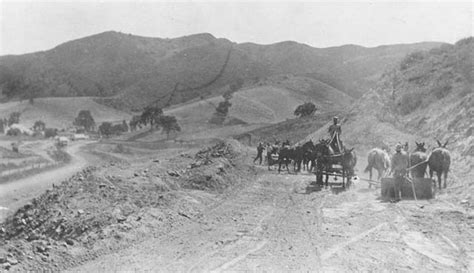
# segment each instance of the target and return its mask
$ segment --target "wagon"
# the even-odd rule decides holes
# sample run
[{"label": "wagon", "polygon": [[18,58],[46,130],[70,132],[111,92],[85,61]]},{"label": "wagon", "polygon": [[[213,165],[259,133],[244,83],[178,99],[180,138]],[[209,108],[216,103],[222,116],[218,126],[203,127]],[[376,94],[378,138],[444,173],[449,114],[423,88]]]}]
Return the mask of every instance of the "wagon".
[{"label": "wagon", "polygon": [[[353,174],[353,170],[347,168],[343,162],[344,157],[344,153],[341,153],[333,155],[322,155],[316,158],[316,166],[314,174],[316,175],[316,183],[323,186],[323,177],[325,176],[326,178],[324,182],[327,186],[336,186],[344,188],[352,186],[351,185]],[[330,176],[332,179],[330,180]]]}]

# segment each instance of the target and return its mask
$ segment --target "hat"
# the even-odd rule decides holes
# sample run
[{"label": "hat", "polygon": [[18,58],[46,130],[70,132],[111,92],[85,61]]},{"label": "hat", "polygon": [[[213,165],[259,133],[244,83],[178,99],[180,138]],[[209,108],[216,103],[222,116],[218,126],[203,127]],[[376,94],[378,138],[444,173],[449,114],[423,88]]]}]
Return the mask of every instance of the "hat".
[{"label": "hat", "polygon": [[402,150],[402,146],[399,142],[396,146],[395,150],[397,151],[401,151]]},{"label": "hat", "polygon": [[333,119],[337,120],[339,118],[336,116],[334,116]]}]

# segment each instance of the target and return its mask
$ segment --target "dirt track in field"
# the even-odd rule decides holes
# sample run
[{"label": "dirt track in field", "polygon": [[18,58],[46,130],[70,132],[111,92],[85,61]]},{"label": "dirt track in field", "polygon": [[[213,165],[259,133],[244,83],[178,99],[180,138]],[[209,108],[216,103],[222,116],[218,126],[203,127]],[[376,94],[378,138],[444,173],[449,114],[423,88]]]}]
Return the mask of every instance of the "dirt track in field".
[{"label": "dirt track in field", "polygon": [[[88,161],[83,156],[79,155],[80,148],[87,144],[86,142],[79,142],[67,147],[66,151],[71,155],[71,161],[67,164],[51,170],[38,173],[38,174],[0,184],[0,206],[2,209],[0,212],[0,221],[2,221],[8,214],[22,206],[48,189],[54,184],[58,184],[65,180],[88,165]],[[37,148],[38,151],[45,152],[41,149]]]},{"label": "dirt track in field", "polygon": [[[195,216],[187,216],[168,232],[115,253],[106,255],[71,270],[100,272],[133,270],[144,271],[196,272],[247,271],[336,271],[340,272],[355,271],[474,271],[474,220],[466,209],[440,200],[424,201],[404,201],[395,204],[382,202],[377,199],[379,192],[362,183],[349,190],[338,193],[329,189],[322,189],[309,185],[315,176],[279,174],[263,171],[253,183],[249,183],[231,195],[212,203]],[[188,194],[198,206],[200,191],[194,191]]]}]

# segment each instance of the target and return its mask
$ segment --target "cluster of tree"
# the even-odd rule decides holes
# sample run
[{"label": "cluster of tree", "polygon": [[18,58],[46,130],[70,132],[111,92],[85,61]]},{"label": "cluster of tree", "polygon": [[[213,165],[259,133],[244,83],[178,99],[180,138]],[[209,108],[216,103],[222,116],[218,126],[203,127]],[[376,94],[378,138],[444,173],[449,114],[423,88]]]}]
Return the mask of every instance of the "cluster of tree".
[{"label": "cluster of tree", "polygon": [[316,105],[310,102],[308,102],[303,104],[302,104],[297,107],[294,112],[294,115],[301,117],[305,117],[313,115],[316,111],[317,110]]},{"label": "cluster of tree", "polygon": [[[14,112],[10,114],[8,118],[9,119],[5,118],[0,119],[0,131],[1,133],[5,133],[5,131],[6,127],[10,127],[11,125],[20,123],[20,119],[21,113],[19,112]],[[18,132],[13,130],[11,134],[17,134],[18,136]],[[21,135],[21,130],[20,133]]]},{"label": "cluster of tree", "polygon": [[117,124],[113,125],[112,123],[108,122],[104,122],[100,125],[98,129],[100,134],[106,137],[110,137],[112,135],[119,135],[125,132],[128,132],[129,128],[126,121],[124,119],[121,124]]},{"label": "cluster of tree", "polygon": [[235,82],[230,85],[228,90],[222,95],[225,101],[221,101],[216,108],[216,111],[212,119],[212,123],[220,124],[224,121],[228,114],[229,110],[232,105],[230,101],[232,98],[234,93],[240,89],[241,89],[244,83],[245,82],[241,79],[237,79]]},{"label": "cluster of tree", "polygon": [[89,132],[95,129],[95,122],[89,110],[81,110],[78,115],[75,119],[73,123],[73,125],[77,126],[81,126],[84,127],[85,131]]},{"label": "cluster of tree", "polygon": [[182,130],[178,123],[176,117],[172,116],[164,115],[162,109],[157,106],[147,106],[143,111],[141,115],[137,115],[132,117],[131,121],[129,123],[131,132],[144,127],[150,125],[150,130],[157,129],[161,128],[163,133],[167,135],[168,139],[171,132],[178,132]]}]

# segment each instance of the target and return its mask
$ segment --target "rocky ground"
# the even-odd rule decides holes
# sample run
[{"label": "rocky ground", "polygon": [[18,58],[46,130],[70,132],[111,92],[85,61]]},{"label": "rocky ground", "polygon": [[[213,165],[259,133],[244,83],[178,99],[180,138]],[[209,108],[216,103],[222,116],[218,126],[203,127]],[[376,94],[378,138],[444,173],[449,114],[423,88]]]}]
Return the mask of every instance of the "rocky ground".
[{"label": "rocky ground", "polygon": [[87,168],[28,203],[5,221],[0,228],[0,261],[2,269],[14,271],[36,270],[107,271],[267,271],[458,271],[472,272],[474,268],[474,223],[472,206],[469,202],[461,204],[452,202],[447,190],[438,193],[435,199],[428,201],[407,200],[395,204],[381,202],[378,189],[367,189],[367,184],[361,183],[346,191],[320,188],[313,185],[314,176],[307,174],[279,174],[251,164],[252,153],[236,141],[227,141],[199,150],[163,152],[154,156],[132,161],[118,160],[99,166]]}]

